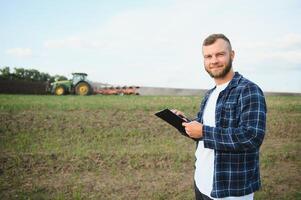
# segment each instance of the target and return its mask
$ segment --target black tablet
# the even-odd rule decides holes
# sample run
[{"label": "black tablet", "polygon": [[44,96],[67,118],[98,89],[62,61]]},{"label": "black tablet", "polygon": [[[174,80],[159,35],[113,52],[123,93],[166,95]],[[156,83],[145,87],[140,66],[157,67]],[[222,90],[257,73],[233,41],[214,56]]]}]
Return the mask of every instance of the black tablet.
[{"label": "black tablet", "polygon": [[156,113],[155,114],[155,115],[168,123],[180,131],[183,135],[188,136],[186,132],[184,127],[182,125],[183,122],[188,122],[192,121],[188,119],[183,116],[180,116],[174,113],[170,110],[169,109],[165,109]]}]

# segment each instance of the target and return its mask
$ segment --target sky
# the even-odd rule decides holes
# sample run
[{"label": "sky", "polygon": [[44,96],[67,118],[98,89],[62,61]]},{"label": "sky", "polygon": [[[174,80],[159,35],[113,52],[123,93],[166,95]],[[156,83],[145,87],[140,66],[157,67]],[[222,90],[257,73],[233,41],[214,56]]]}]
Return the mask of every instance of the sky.
[{"label": "sky", "polygon": [[85,1],[75,0],[0,0],[0,67],[9,66],[15,68],[35,69],[52,75],[59,74],[71,78],[71,72],[83,72],[88,73],[88,80],[116,85],[128,85],[177,88],[206,89],[214,87],[214,82],[204,69],[202,51],[202,41],[209,35],[213,33],[223,33],[230,39],[235,55],[233,63],[233,68],[245,77],[256,83],[266,92],[301,92],[301,0],[255,0],[251,1],[241,0],[140,0],[89,0]]}]

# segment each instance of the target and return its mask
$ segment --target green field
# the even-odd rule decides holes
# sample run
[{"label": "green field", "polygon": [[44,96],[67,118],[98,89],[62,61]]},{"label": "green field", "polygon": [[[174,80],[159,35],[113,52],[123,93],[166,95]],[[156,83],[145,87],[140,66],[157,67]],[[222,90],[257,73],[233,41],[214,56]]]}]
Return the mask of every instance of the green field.
[{"label": "green field", "polygon": [[[178,134],[174,129],[155,117],[153,113],[164,108],[176,108],[185,112],[190,118],[194,117],[198,110],[201,97],[123,96],[68,96],[0,95],[0,199],[148,199],[177,199],[181,200],[194,198],[193,181],[195,143],[191,140]],[[268,111],[267,132],[261,151],[261,172],[263,188],[255,194],[255,199],[301,199],[301,161],[300,157],[301,139],[301,96],[289,97],[267,96]]]}]

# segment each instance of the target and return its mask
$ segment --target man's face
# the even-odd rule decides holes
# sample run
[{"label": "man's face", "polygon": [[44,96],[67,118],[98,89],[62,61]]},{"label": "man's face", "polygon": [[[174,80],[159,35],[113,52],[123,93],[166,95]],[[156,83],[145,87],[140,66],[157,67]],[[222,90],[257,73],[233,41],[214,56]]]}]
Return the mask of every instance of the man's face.
[{"label": "man's face", "polygon": [[232,61],[234,57],[234,51],[230,50],[229,44],[225,41],[222,39],[217,39],[214,43],[208,46],[203,46],[204,65],[206,70],[212,78],[222,78],[226,76],[231,69],[232,67]]}]

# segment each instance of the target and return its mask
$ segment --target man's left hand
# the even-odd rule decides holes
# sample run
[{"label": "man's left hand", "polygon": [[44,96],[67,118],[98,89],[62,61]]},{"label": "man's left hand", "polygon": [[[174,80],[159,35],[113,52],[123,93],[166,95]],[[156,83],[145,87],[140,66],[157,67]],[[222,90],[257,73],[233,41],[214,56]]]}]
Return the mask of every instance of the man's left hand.
[{"label": "man's left hand", "polygon": [[192,138],[197,138],[195,139],[203,137],[203,125],[200,123],[196,121],[194,121],[187,123],[183,122],[182,124],[185,128],[186,133]]}]

